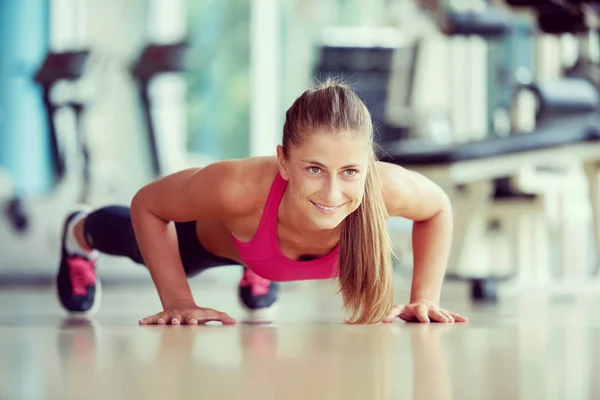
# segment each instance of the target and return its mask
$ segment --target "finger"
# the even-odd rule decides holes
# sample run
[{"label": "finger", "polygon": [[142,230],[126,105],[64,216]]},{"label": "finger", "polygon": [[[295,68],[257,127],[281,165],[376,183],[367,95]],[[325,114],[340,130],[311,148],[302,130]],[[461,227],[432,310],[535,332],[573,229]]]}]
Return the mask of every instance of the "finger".
[{"label": "finger", "polygon": [[237,323],[237,320],[224,313],[219,313],[221,314],[220,317],[221,322],[226,325],[232,325]]},{"label": "finger", "polygon": [[204,323],[212,321],[219,321],[223,323],[228,325],[237,323],[237,321],[225,313],[214,310],[206,310],[198,315],[198,323]]},{"label": "finger", "polygon": [[404,308],[404,306],[402,305],[395,305],[390,312],[387,317],[384,318],[383,322],[391,322],[401,313]]},{"label": "finger", "polygon": [[398,317],[406,322],[413,322],[418,321],[418,320],[414,314],[408,311],[403,311]]},{"label": "finger", "polygon": [[449,312],[448,313],[454,318],[455,322],[468,322],[468,318],[464,316],[455,313]]},{"label": "finger", "polygon": [[[406,321],[409,322],[421,322],[420,318],[419,317],[420,307],[424,307],[423,309],[425,313],[427,312],[427,307],[422,305],[407,305],[402,311],[400,317]],[[426,318],[427,318],[426,314],[425,317]]]},{"label": "finger", "polygon": [[194,314],[186,314],[183,316],[183,320],[182,323],[189,325],[196,325],[198,324],[198,320],[192,315]]},{"label": "finger", "polygon": [[428,314],[428,310],[427,306],[423,305],[418,305],[416,311],[416,315],[419,321],[425,323],[429,323],[430,321]]},{"label": "finger", "polygon": [[441,313],[447,318],[449,323],[454,323],[455,321],[454,317],[447,311],[445,310],[441,310]]},{"label": "finger", "polygon": [[158,314],[155,315],[147,317],[144,318],[139,321],[140,325],[149,325],[156,324],[158,319]]},{"label": "finger", "polygon": [[181,313],[177,311],[170,313],[170,319],[171,325],[180,325],[181,323]]},{"label": "finger", "polygon": [[450,321],[447,317],[441,310],[437,309],[431,309],[429,315],[434,322],[440,322],[445,323]]},{"label": "finger", "polygon": [[407,322],[420,322],[418,315],[418,311],[417,307],[411,306],[413,307],[406,306],[402,311],[399,316],[402,319]]},{"label": "finger", "polygon": [[166,314],[160,314],[156,321],[157,325],[166,325],[168,320],[169,320],[169,316]]}]

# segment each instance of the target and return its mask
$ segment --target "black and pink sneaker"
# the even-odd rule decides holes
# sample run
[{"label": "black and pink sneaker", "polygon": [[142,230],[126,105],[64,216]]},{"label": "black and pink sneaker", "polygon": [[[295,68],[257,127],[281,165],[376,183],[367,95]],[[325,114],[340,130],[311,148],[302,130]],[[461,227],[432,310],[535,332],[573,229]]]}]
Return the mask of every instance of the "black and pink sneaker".
[{"label": "black and pink sneaker", "polygon": [[57,294],[61,304],[65,310],[74,315],[90,315],[96,312],[100,306],[101,286],[96,274],[96,260],[87,257],[81,254],[69,253],[66,247],[66,241],[69,234],[68,230],[69,222],[78,215],[77,211],[68,216],[63,225],[61,252],[61,258],[58,273],[56,278]]},{"label": "black and pink sneaker", "polygon": [[273,282],[263,278],[247,268],[244,268],[242,277],[239,283],[238,294],[241,306],[248,313],[244,319],[247,322],[263,323],[274,322],[276,315],[276,301],[278,296],[279,286],[277,282]]}]

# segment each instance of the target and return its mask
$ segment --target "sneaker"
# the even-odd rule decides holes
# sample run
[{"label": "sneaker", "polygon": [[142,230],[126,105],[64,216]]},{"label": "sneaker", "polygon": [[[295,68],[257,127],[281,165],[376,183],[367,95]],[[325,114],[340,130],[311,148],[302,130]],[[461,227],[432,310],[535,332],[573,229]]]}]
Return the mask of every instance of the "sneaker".
[{"label": "sneaker", "polygon": [[56,279],[56,286],[57,294],[61,304],[66,311],[73,315],[90,315],[94,313],[98,310],[100,304],[101,286],[96,274],[96,260],[88,258],[84,255],[75,253],[71,254],[67,251],[66,244],[67,237],[70,233],[67,230],[70,221],[77,216],[80,212],[73,212],[66,219],[63,226],[61,252],[61,258],[58,273]]},{"label": "sneaker", "polygon": [[261,277],[249,269],[244,267],[243,275],[239,283],[238,292],[240,303],[242,307],[247,313],[245,320],[247,322],[267,323],[273,321],[276,316],[276,303],[279,287],[278,283],[270,281]]}]

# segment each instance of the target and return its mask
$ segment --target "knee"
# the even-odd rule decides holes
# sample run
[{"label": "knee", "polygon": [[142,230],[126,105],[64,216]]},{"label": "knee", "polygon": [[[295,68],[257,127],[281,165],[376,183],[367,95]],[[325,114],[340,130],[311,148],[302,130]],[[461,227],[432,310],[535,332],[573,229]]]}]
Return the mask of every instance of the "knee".
[{"label": "knee", "polygon": [[89,244],[94,248],[106,254],[114,255],[127,256],[137,263],[143,264],[143,259],[139,250],[128,207],[122,206],[108,206],[96,210],[87,216],[84,225],[84,234]]}]

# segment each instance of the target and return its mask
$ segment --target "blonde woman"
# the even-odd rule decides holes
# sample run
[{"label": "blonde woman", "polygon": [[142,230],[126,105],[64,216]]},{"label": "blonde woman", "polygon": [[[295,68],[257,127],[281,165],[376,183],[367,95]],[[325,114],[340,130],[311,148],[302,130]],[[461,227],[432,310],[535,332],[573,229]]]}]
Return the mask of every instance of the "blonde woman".
[{"label": "blonde woman", "polygon": [[[449,199],[439,187],[423,177],[396,165],[376,161],[371,117],[366,107],[348,85],[327,81],[304,92],[287,110],[282,140],[275,156],[223,161],[202,168],[185,170],[160,179],[142,188],[134,197],[130,206],[109,206],[90,211],[75,211],[65,220],[61,261],[57,278],[59,298],[63,306],[72,313],[93,313],[99,306],[100,283],[96,276],[96,260],[101,253],[125,256],[147,267],[162,303],[163,310],[140,320],[140,324],[198,324],[216,320],[228,325],[237,322],[226,313],[196,305],[187,279],[208,268],[235,264],[245,266],[239,289],[239,298],[253,320],[272,320],[270,312],[276,304],[277,282],[301,280],[337,279],[346,310],[351,312],[347,323],[391,322],[397,317],[406,321],[433,322],[466,322],[467,318],[439,307],[440,294],[451,242],[452,212]],[[385,221],[391,216],[400,216],[413,220],[414,274],[410,302],[406,305],[395,305],[391,247]]]}]

